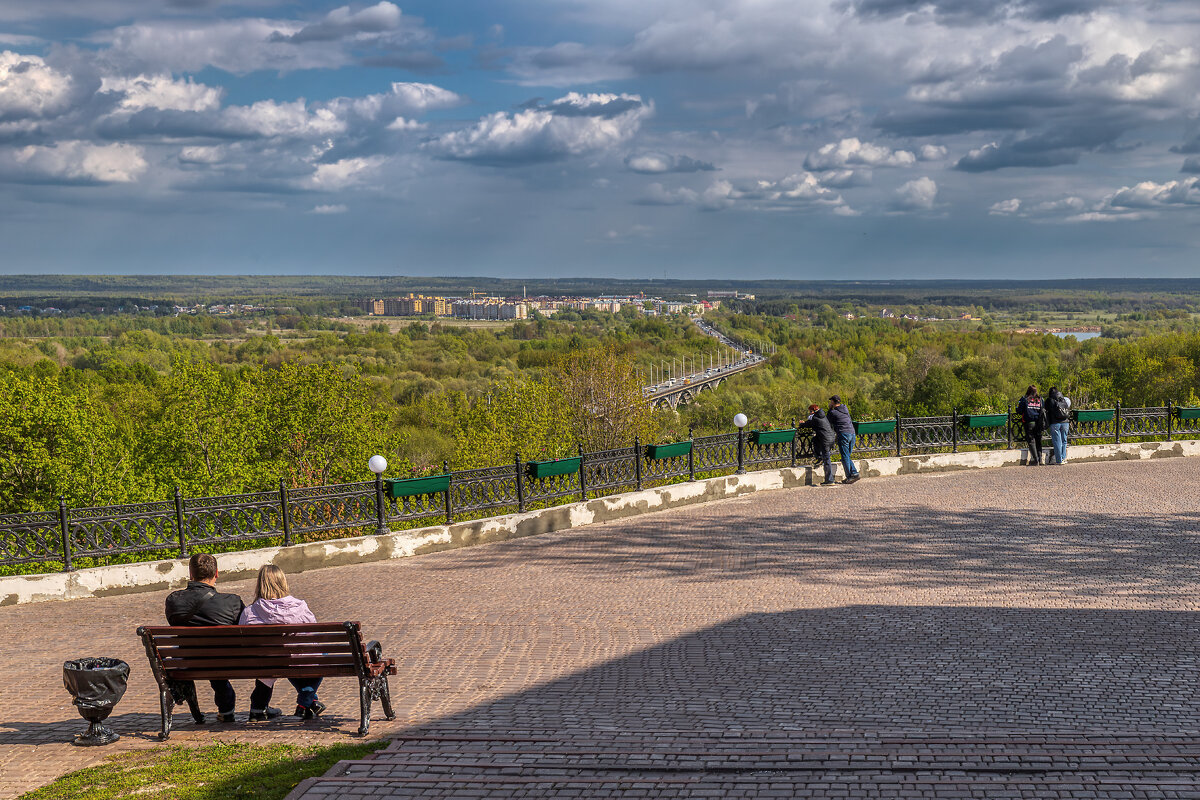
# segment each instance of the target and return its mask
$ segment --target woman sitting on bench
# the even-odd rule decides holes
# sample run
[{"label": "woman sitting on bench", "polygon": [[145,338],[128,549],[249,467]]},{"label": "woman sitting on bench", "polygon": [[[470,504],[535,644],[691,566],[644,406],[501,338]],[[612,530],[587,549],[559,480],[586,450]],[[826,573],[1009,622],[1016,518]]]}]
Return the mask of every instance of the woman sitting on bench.
[{"label": "woman sitting on bench", "polygon": [[[241,625],[272,624],[302,624],[315,623],[316,619],[305,602],[290,595],[286,576],[280,568],[274,565],[265,565],[259,571],[254,602],[242,611],[239,621]],[[327,707],[318,700],[316,693],[322,679],[318,678],[289,678],[297,693],[295,716],[307,720],[317,718]],[[275,679],[257,679],[251,696],[249,717],[251,721],[261,721],[276,717],[282,713],[279,709],[269,707]]]}]

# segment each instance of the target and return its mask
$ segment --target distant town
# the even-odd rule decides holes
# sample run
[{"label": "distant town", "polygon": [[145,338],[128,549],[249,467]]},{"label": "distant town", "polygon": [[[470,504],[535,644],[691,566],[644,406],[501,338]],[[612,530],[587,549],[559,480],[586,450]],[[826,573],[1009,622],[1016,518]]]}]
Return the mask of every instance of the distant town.
[{"label": "distant town", "polygon": [[754,295],[732,291],[710,291],[704,299],[670,300],[643,295],[607,296],[592,297],[543,295],[531,297],[476,296],[453,298],[415,294],[392,298],[369,298],[359,301],[358,306],[370,316],[432,316],[472,320],[525,320],[535,311],[548,317],[564,310],[600,310],[619,314],[625,307],[646,315],[701,313],[719,308],[723,299],[754,299]]}]

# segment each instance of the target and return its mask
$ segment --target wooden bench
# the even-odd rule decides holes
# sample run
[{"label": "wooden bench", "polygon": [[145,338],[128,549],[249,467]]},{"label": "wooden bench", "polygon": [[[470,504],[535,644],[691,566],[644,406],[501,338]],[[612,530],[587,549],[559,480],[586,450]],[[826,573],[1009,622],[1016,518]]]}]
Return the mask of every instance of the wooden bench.
[{"label": "wooden bench", "polygon": [[[165,740],[170,736],[172,711],[175,704],[170,682],[191,682],[198,680],[274,678],[358,677],[361,716],[358,735],[368,734],[372,700],[379,699],[387,720],[394,719],[387,676],[396,674],[395,659],[383,659],[377,642],[363,643],[358,622],[281,625],[250,625],[199,627],[138,627],[137,634],[142,638],[152,670],[159,687],[162,722],[160,739]],[[195,703],[194,687],[189,683],[190,695],[186,698],[198,723],[205,720]]]}]

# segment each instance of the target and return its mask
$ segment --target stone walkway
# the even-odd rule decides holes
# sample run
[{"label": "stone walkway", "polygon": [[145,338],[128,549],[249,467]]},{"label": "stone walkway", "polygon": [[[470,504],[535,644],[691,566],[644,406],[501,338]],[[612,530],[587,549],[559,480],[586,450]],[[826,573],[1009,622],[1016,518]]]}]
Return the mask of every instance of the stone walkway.
[{"label": "stone walkway", "polygon": [[[321,620],[359,620],[399,663],[392,685],[398,718],[389,724],[376,708],[371,734],[393,738],[387,750],[300,785],[292,797],[742,797],[1200,797],[1200,534],[1200,459],[1166,459],[907,476],[768,493],[561,533],[398,561],[314,571],[289,578]],[[157,746],[158,702],[135,628],[159,620],[165,593],[0,608],[0,797],[7,798],[122,749]],[[99,752],[66,744],[83,726],[61,684],[61,661],[86,655],[120,656],[132,665],[131,688],[112,719],[122,741]],[[193,744],[221,740],[324,743],[346,742],[358,723],[355,684],[335,679],[322,692],[329,715],[320,721],[196,726],[181,721],[171,742]],[[225,586],[248,598],[253,591],[246,581]],[[238,684],[240,720],[250,686]]]}]

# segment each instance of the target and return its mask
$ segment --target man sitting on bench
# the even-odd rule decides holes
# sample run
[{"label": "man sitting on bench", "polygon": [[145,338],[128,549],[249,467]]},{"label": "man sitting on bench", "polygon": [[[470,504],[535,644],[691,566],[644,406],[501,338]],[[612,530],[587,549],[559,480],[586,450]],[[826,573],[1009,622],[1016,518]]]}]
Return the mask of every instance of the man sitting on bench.
[{"label": "man sitting on bench", "polygon": [[[244,608],[243,600],[235,594],[217,592],[215,588],[218,574],[216,558],[211,554],[197,553],[191,557],[189,564],[190,580],[186,588],[172,593],[167,597],[165,606],[167,622],[172,626],[211,626],[236,625]],[[234,690],[229,680],[210,680],[220,722],[233,722],[236,699]],[[186,699],[196,723],[205,721],[196,703],[194,682],[187,681],[180,686],[180,693],[174,693],[178,703],[181,695]]]}]

